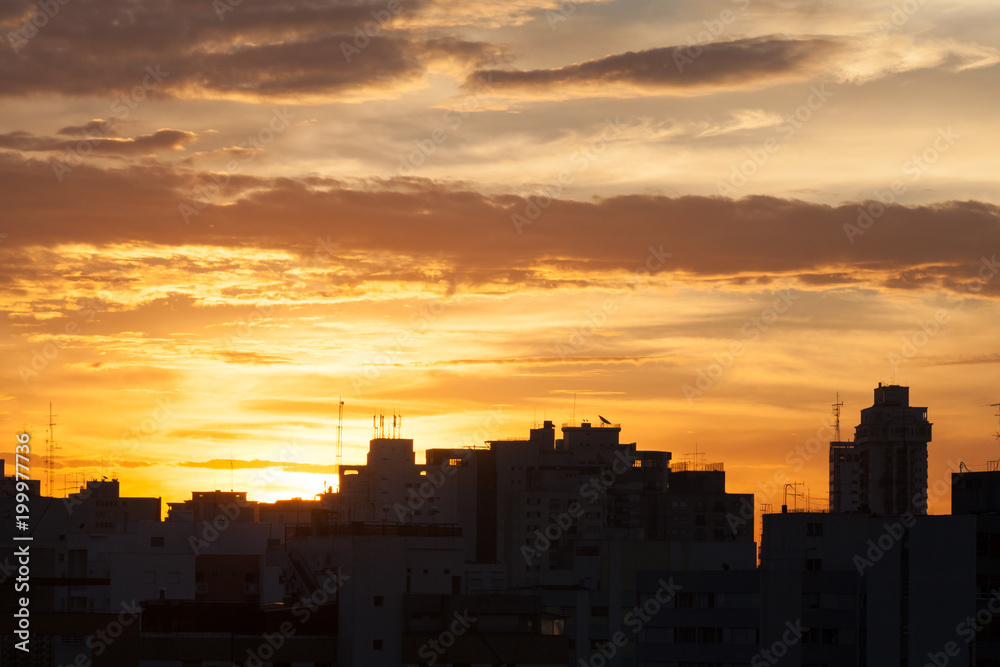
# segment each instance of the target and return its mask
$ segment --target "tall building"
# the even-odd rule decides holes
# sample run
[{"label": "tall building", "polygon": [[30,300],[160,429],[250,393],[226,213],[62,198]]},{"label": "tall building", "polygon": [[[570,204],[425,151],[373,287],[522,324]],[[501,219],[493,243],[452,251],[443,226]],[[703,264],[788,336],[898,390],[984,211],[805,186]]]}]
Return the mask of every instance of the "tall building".
[{"label": "tall building", "polygon": [[852,442],[831,442],[829,453],[830,485],[829,493],[831,512],[844,512],[857,511],[860,507],[860,454]]},{"label": "tall building", "polygon": [[909,406],[909,387],[880,384],[874,391],[873,406],[861,410],[861,423],[856,427],[854,443],[838,442],[830,444],[830,487],[831,509],[836,512],[859,511],[882,515],[897,515],[905,513],[927,514],[927,445],[931,439],[931,424],[927,418],[927,408]]},{"label": "tall building", "polygon": [[[764,514],[760,569],[760,648],[774,657],[786,653],[778,665],[911,665],[978,665],[997,664],[976,660],[968,623],[989,600],[977,600],[977,518],[972,516],[880,516],[815,512]],[[771,664],[764,658],[750,664]]]}]

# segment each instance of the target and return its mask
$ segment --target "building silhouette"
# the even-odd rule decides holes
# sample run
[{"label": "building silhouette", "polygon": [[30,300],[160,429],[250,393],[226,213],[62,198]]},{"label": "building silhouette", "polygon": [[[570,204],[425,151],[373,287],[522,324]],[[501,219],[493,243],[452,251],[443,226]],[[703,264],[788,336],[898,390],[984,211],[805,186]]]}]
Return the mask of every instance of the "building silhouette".
[{"label": "building silhouette", "polygon": [[854,441],[831,443],[830,458],[830,496],[831,510],[838,512],[862,511],[892,515],[907,512],[927,514],[927,446],[931,439],[931,424],[928,420],[926,407],[909,406],[909,387],[879,384],[874,391],[874,405],[861,410],[861,423],[856,427]]},{"label": "building silhouette", "polygon": [[[33,654],[26,658],[13,649],[15,560],[11,521],[0,524],[0,660],[2,664],[173,667],[236,665],[327,667],[335,665],[611,665],[657,667],[752,665],[1000,665],[1000,464],[973,473],[964,464],[934,489],[951,484],[953,514],[927,516],[926,448],[931,436],[925,408],[909,407],[907,387],[876,387],[874,406],[864,409],[853,442],[830,442],[831,511],[764,511],[759,555],[753,539],[756,513],[753,495],[727,492],[723,464],[672,460],[672,454],[621,442],[619,424],[537,423],[524,438],[493,440],[476,447],[430,448],[418,464],[412,439],[373,437],[365,465],[343,466],[340,486],[308,499],[250,502],[245,491],[195,491],[189,500],[169,503],[168,519],[160,522],[160,498],[122,498],[117,480],[92,481],[67,499],[44,497],[36,484],[31,492]],[[15,505],[12,479],[0,481],[0,510],[8,517]]]}]

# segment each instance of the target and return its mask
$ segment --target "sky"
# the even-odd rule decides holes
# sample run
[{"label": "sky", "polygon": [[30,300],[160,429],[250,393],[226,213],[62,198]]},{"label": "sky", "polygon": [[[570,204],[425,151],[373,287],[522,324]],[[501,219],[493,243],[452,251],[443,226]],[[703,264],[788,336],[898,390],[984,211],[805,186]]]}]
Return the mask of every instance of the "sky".
[{"label": "sky", "polygon": [[909,385],[912,405],[927,406],[934,433],[929,449],[930,511],[948,512],[950,474],[962,462],[975,470],[998,458],[997,326],[1000,321],[1000,160],[995,123],[1000,94],[1000,5],[990,1],[748,0],[541,2],[250,0],[12,0],[0,4],[0,432],[9,474],[17,431],[32,433],[32,476],[46,480],[49,404],[56,416],[51,492],[61,496],[88,478],[118,477],[124,493],[180,501],[194,491],[237,488],[257,500],[312,496],[335,482],[338,406],[343,401],[343,463],[363,463],[375,414],[402,415],[400,434],[421,451],[526,435],[533,422],[620,422],[622,442],[726,465],[728,489],[780,506],[785,482],[804,482],[790,506],[826,507],[833,404],[842,401],[841,438],[849,439],[878,382]]}]

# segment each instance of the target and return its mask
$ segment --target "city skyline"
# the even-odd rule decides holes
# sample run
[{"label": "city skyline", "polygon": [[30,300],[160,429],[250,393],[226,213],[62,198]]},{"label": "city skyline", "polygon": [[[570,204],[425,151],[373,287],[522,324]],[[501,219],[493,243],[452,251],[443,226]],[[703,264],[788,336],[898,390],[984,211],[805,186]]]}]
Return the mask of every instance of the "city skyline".
[{"label": "city skyline", "polygon": [[[789,449],[784,460],[785,466],[776,468],[768,477],[756,480],[751,489],[732,484],[736,492],[754,494],[758,507],[786,505],[796,511],[819,511],[842,512],[864,510],[879,514],[899,514],[908,507],[917,512],[912,488],[929,489],[919,512],[934,514],[950,514],[950,495],[940,490],[952,474],[961,470],[986,470],[1000,458],[980,462],[957,458],[944,461],[945,474],[937,478],[928,476],[933,450],[921,441],[931,441],[930,424],[925,431],[912,423],[932,421],[927,407],[908,407],[909,386],[879,383],[875,388],[872,406],[863,408],[857,430],[863,433],[862,439],[856,442],[850,414],[844,414],[843,400],[833,404],[833,418],[812,437]],[[851,498],[847,485],[867,484],[867,476],[856,469],[849,473],[834,465],[834,448],[843,461],[848,453],[848,466],[860,460],[847,452],[859,451],[883,440],[905,443],[908,439],[922,451],[922,477],[904,487],[902,495],[894,506],[878,504],[869,509],[866,491]],[[329,444],[333,464],[315,463],[314,467],[326,470],[315,474],[324,477],[320,489],[300,489],[299,495],[275,493],[270,494],[266,491],[281,474],[277,469],[285,466],[275,462],[230,458],[201,462],[221,473],[229,472],[227,485],[214,476],[212,487],[178,489],[169,498],[164,494],[153,494],[167,501],[189,493],[218,492],[225,488],[243,493],[248,501],[263,502],[315,497],[328,492],[339,493],[341,489],[337,473],[337,442]],[[66,497],[85,488],[88,481],[113,480],[124,484],[125,491],[130,493],[134,486],[111,465],[97,473],[76,475],[70,480],[56,472],[50,477],[56,492],[50,493],[46,441],[30,440],[33,453],[31,459],[32,475],[46,496]],[[370,446],[377,441],[396,440],[409,443],[414,455],[447,446],[464,449],[490,449],[490,443],[512,439],[510,435],[492,434],[481,441],[449,445],[442,442],[422,448],[414,438],[404,438],[402,414],[373,414],[366,454],[370,458]],[[680,469],[710,461],[725,465],[726,461],[697,448],[692,453],[666,450]],[[879,415],[884,403],[912,414],[908,434],[899,429],[909,418],[900,416],[884,423],[892,425],[884,434],[870,425],[888,418]],[[613,427],[620,431],[623,425],[611,422],[601,415],[594,420],[574,414],[560,426]],[[338,462],[350,471],[363,462],[363,458],[342,456]],[[302,451],[295,443],[286,443],[281,451],[292,456]],[[730,465],[727,469],[731,479],[745,478],[747,473]],[[531,429],[556,424],[554,420],[533,420]],[[817,477],[829,482],[829,494],[824,483],[814,488],[811,481]],[[502,413],[498,411],[491,417],[491,422],[504,423]],[[834,488],[844,489],[838,493],[839,504],[833,500]],[[161,511],[166,515],[166,503]],[[13,469],[13,460],[7,464]]]},{"label": "city skyline", "polygon": [[[932,483],[926,478],[926,446],[932,426],[926,406],[910,406],[908,386],[878,385],[852,442],[829,442],[830,479],[845,507],[829,510],[768,503],[728,487],[723,464],[673,461],[671,454],[620,441],[621,426],[608,419],[558,427],[547,419],[519,437],[488,441],[488,448],[429,448],[425,464],[416,462],[413,439],[399,438],[397,415],[386,426],[377,420],[365,465],[346,465],[342,490],[267,504],[248,501],[246,492],[195,492],[160,519],[161,499],[125,496],[116,480],[95,480],[65,500],[41,496],[38,481],[20,482],[0,469],[0,504],[10,521],[1,526],[0,582],[32,597],[3,596],[5,627],[0,656],[27,665],[217,664],[278,665],[293,661],[316,667],[344,664],[471,664],[604,665],[609,661],[677,667],[695,661],[718,665],[899,664],[989,664],[1000,655],[1000,589],[995,556],[1000,552],[1000,469],[960,470]],[[953,511],[939,516],[925,514],[927,495],[951,495]]]}]

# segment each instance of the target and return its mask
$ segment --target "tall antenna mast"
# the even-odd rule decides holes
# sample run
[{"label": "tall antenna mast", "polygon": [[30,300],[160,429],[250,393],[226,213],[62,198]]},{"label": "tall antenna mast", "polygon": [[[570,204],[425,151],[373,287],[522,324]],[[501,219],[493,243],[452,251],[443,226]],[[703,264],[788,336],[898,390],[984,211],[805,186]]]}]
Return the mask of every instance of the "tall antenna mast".
[{"label": "tall antenna mast", "polygon": [[338,488],[339,490],[340,478],[340,470],[342,463],[343,439],[342,440],[343,430],[343,424],[344,402],[340,396],[339,398],[338,421],[337,434],[336,467],[338,478]]},{"label": "tall antenna mast", "polygon": [[[990,407],[997,407],[998,411],[995,416],[999,417],[1000,419],[1000,403],[996,403],[998,404],[991,404]],[[995,434],[995,438],[999,441],[1000,441],[1000,429],[997,430],[999,431]]]},{"label": "tall antenna mast", "polygon": [[50,401],[49,409],[48,437],[46,441],[47,449],[47,456],[46,465],[48,492],[50,497],[54,497],[53,481],[54,467],[54,452],[59,448],[56,443],[54,435],[54,416],[52,412],[52,404]]},{"label": "tall antenna mast", "polygon": [[841,414],[841,409],[844,404],[839,398],[839,392],[837,392],[837,402],[833,404],[833,413],[835,417],[835,442],[841,442],[840,418]]}]

